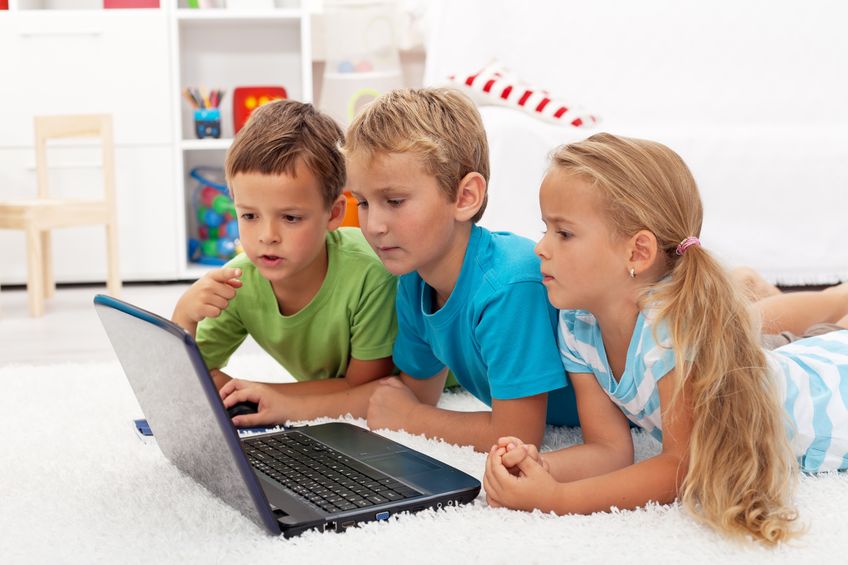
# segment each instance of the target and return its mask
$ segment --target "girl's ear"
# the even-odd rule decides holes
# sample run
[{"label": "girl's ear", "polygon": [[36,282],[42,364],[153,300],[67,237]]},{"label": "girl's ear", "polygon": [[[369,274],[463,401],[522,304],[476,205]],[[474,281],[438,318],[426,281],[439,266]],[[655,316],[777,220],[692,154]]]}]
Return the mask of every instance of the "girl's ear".
[{"label": "girl's ear", "polygon": [[656,237],[653,233],[648,230],[641,230],[631,237],[628,243],[629,259],[627,267],[629,271],[632,268],[636,276],[651,269],[657,260],[658,252],[658,245]]},{"label": "girl's ear", "polygon": [[456,210],[455,216],[458,221],[468,221],[476,215],[485,200],[487,185],[486,181],[481,174],[475,172],[471,172],[461,179],[459,184],[455,206]]},{"label": "girl's ear", "polygon": [[341,194],[333,203],[330,209],[330,215],[327,228],[328,231],[333,231],[340,227],[345,215],[346,205],[347,200],[345,195]]}]

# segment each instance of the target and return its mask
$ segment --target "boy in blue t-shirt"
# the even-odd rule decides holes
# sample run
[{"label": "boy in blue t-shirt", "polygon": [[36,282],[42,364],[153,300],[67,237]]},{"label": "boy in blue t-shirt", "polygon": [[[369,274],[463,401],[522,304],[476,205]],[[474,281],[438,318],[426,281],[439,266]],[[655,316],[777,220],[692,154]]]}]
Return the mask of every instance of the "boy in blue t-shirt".
[{"label": "boy in blue t-shirt", "polygon": [[[394,362],[401,371],[400,378],[387,379],[373,391],[368,408],[368,423],[371,428],[405,429],[486,451],[504,434],[541,441],[546,424],[577,425],[575,400],[560,361],[556,338],[557,311],[548,303],[533,242],[513,234],[494,233],[476,225],[486,207],[489,166],[487,141],[479,113],[467,97],[450,89],[395,90],[375,100],[349,126],[343,150],[347,159],[349,188],[358,201],[361,229],[389,272],[400,276],[397,296],[398,334],[393,351]],[[435,408],[449,369],[467,390],[493,409],[489,412],[458,412]]]}]

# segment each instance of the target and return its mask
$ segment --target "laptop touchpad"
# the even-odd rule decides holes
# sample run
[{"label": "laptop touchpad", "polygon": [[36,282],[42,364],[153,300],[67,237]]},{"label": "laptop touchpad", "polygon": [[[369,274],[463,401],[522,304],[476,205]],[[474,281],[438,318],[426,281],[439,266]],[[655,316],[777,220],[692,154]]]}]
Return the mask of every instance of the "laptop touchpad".
[{"label": "laptop touchpad", "polygon": [[439,466],[423,458],[411,453],[402,452],[376,458],[369,458],[367,461],[368,464],[387,474],[400,477],[418,474],[440,468]]}]

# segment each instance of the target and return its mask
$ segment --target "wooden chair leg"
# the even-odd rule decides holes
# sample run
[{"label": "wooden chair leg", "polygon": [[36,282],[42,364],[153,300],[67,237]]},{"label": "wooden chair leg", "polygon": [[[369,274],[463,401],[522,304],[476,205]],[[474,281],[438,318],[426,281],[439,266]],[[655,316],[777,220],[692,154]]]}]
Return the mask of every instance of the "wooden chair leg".
[{"label": "wooden chair leg", "polygon": [[43,275],[44,293],[45,298],[52,298],[55,294],[55,282],[53,270],[52,245],[51,234],[49,230],[43,230],[41,234],[42,268]]},{"label": "wooden chair leg", "polygon": [[122,284],[120,276],[118,261],[118,256],[117,225],[113,222],[106,225],[107,247],[107,288],[110,295],[114,297],[118,297],[120,293]]},{"label": "wooden chair leg", "polygon": [[42,241],[38,230],[32,227],[28,227],[26,231],[27,245],[28,280],[27,287],[29,307],[31,316],[36,317],[40,317],[44,312],[44,275],[42,271],[42,252],[41,245]]}]

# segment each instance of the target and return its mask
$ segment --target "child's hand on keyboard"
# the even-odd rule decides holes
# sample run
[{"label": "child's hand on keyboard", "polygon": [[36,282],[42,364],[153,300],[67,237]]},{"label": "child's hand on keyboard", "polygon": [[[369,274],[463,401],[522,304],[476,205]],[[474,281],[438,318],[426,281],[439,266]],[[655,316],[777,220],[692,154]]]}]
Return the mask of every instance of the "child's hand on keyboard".
[{"label": "child's hand on keyboard", "polygon": [[258,407],[258,411],[253,414],[240,414],[232,418],[233,424],[238,427],[255,427],[282,424],[286,419],[284,412],[284,401],[282,393],[276,390],[267,384],[237,379],[232,379],[220,389],[220,395],[226,409],[241,403],[255,403]]}]

